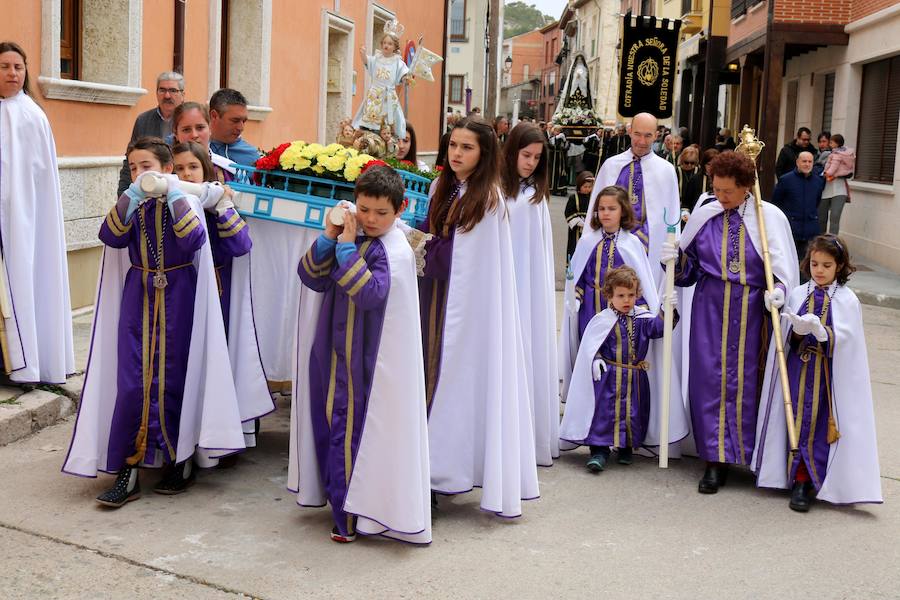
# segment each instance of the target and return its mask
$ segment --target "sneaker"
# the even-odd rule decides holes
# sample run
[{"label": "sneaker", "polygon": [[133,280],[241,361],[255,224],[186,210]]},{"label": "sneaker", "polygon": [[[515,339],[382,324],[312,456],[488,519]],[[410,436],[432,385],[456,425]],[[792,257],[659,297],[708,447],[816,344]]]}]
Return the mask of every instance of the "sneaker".
[{"label": "sneaker", "polygon": [[331,540],[340,543],[350,543],[356,540],[356,534],[342,535],[337,528],[338,527],[334,527],[331,532],[330,536]]},{"label": "sneaker", "polygon": [[164,495],[176,495],[185,492],[195,481],[196,476],[192,467],[192,461],[189,459],[182,463],[178,463],[169,469],[153,489],[153,492]]},{"label": "sneaker", "polygon": [[595,454],[590,457],[590,459],[586,462],[586,466],[589,471],[596,473],[602,472],[605,468],[607,463],[607,456],[600,454]]},{"label": "sneaker", "polygon": [[124,467],[118,474],[114,485],[96,498],[97,502],[102,505],[115,508],[118,508],[131,501],[139,499],[141,494],[138,478],[138,473],[135,467]]},{"label": "sneaker", "polygon": [[618,456],[617,460],[618,464],[625,465],[631,465],[633,462],[633,452],[632,448],[620,448],[618,451]]}]

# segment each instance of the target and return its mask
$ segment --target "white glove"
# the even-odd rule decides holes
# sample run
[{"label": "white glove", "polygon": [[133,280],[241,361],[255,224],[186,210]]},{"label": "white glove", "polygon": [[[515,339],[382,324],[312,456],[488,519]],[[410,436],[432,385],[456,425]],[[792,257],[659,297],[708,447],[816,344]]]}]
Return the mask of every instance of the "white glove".
[{"label": "white glove", "polygon": [[679,253],[676,243],[667,240],[662,243],[660,258],[660,263],[667,263],[678,259]]},{"label": "white glove", "polygon": [[784,290],[776,286],[772,292],[766,291],[764,297],[765,308],[770,311],[773,307],[779,311],[784,305],[785,301],[785,295]]},{"label": "white glove", "polygon": [[605,362],[601,359],[598,358],[593,361],[592,366],[593,381],[600,381],[601,378],[607,366]]},{"label": "white glove", "polygon": [[810,334],[814,335],[819,342],[827,341],[828,337],[827,332],[821,322],[820,318],[813,314],[806,314],[801,316],[791,313],[785,312],[782,316],[787,318],[791,325],[793,332],[798,335],[805,336]]},{"label": "white glove", "polygon": [[215,206],[215,210],[217,215],[221,217],[226,214],[229,209],[234,209],[234,205],[231,199],[233,193],[231,193],[230,189],[226,187],[226,191],[218,201]]},{"label": "white glove", "polygon": [[669,305],[673,311],[677,310],[678,306],[678,294],[674,292],[673,293],[670,298],[667,294],[663,294],[661,307],[665,310]]}]

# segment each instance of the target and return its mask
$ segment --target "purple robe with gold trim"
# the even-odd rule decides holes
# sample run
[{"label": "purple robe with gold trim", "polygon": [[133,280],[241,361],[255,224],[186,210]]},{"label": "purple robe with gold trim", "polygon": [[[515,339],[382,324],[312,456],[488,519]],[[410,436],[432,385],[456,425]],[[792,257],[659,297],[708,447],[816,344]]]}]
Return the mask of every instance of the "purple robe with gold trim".
[{"label": "purple robe with gold trim", "polygon": [[828,441],[828,418],[831,412],[831,380],[834,337],[830,307],[830,299],[826,291],[817,285],[798,311],[799,315],[813,313],[819,316],[829,335],[827,342],[818,342],[813,335],[791,336],[786,358],[796,430],[798,435],[798,450],[790,467],[790,481],[794,480],[799,464],[804,463],[811,480],[819,491],[825,478],[830,448]]},{"label": "purple robe with gold trim", "polygon": [[251,250],[252,244],[247,224],[234,208],[229,208],[221,216],[214,212],[206,211],[207,227],[217,279],[219,295],[221,303],[226,334],[228,333],[229,325],[232,267],[233,258],[245,255]]},{"label": "purple robe with gold trim", "polygon": [[303,284],[315,291],[325,293],[310,357],[309,376],[312,421],[320,476],[326,492],[338,530],[344,535],[355,534],[353,517],[342,510],[361,437],[382,329],[390,282],[390,269],[384,247],[378,238],[358,237],[356,250],[344,265],[338,265],[333,247],[321,253],[318,240],[301,259],[298,272]]},{"label": "purple robe with gold trim", "polygon": [[[114,248],[128,248],[132,267],[127,273],[123,290],[118,330],[118,353],[117,396],[112,421],[106,470],[114,473],[128,464],[156,464],[160,455],[163,462],[174,462],[177,450],[182,398],[184,388],[192,327],[197,275],[192,262],[194,254],[205,243],[206,233],[198,217],[185,199],[174,202],[174,217],[164,201],[153,199],[140,204],[126,224],[125,216],[129,200],[123,193],[101,226],[99,237],[104,244]],[[159,266],[165,270],[166,286],[161,289],[154,287],[154,277]]]},{"label": "purple robe with gold trim", "polygon": [[[633,365],[646,359],[651,339],[661,338],[663,334],[663,319],[661,315],[651,318],[619,317],[607,337],[598,350],[597,357],[605,361],[608,369],[601,380],[594,382],[595,398],[595,410],[588,436],[583,440],[568,440],[593,446],[612,446],[618,448],[633,448],[642,446],[648,425],[650,414],[650,388],[647,370],[617,366],[613,363]],[[629,350],[629,336],[633,338],[633,348]]]},{"label": "purple robe with gold trim", "polygon": [[[626,265],[625,261],[614,244],[614,236],[604,236],[603,240],[597,244],[575,286],[576,295],[581,301],[578,312],[579,338],[583,337],[585,329],[593,316],[607,307],[607,301],[601,292],[608,270]],[[646,300],[641,296],[635,303],[639,306],[646,306]],[[609,254],[610,246],[612,246],[612,260]]]},{"label": "purple robe with gold trim", "polygon": [[[688,399],[694,436],[699,457],[707,461],[749,465],[753,453],[762,373],[770,328],[764,303],[765,282],[763,262],[748,234],[738,235],[742,220],[738,210],[728,210],[710,218],[691,241],[676,266],[676,284],[680,286],[696,285],[693,297],[690,327],[690,365],[688,385]],[[733,259],[740,259],[739,273],[732,273],[729,266]]]}]

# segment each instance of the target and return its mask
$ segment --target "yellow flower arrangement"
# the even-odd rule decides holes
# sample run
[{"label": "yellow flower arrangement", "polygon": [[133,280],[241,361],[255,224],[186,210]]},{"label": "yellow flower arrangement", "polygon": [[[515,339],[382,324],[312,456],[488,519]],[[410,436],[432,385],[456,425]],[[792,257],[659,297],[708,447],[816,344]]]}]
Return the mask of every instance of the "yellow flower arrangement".
[{"label": "yellow flower arrangement", "polygon": [[288,144],[286,148],[282,145],[261,160],[270,163],[262,169],[270,171],[275,164],[283,170],[342,179],[351,183],[358,178],[364,165],[374,159],[371,155],[364,154],[353,148],[346,148],[339,144],[330,144],[326,146],[316,143],[308,144],[302,141],[295,141]]}]

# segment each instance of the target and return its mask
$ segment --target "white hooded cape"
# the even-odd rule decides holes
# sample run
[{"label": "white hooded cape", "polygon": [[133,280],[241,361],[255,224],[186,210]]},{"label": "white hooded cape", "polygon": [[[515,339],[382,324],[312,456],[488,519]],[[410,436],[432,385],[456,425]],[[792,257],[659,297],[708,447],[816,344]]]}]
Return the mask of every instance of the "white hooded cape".
[{"label": "white hooded cape", "polygon": [[[651,152],[640,160],[642,170],[646,217],[649,233],[649,259],[654,279],[659,284],[664,281],[664,272],[660,263],[661,248],[666,237],[667,229],[665,220],[680,222],[680,201],[676,174],[673,166],[664,159]],[[624,152],[609,158],[600,169],[592,192],[582,237],[593,231],[590,220],[597,197],[602,189],[607,186],[615,185],[621,171],[626,166],[634,159],[633,150],[629,149]]]},{"label": "white hooded cape", "polygon": [[[237,400],[228,353],[210,246],[206,243],[194,255],[194,265],[197,270],[197,281],[191,337],[175,461],[182,462],[193,456],[198,448],[217,456],[245,449]],[[128,249],[104,248],[99,275],[90,349],[78,417],[63,471],[74,475],[95,477],[98,471],[107,472],[107,455],[111,424],[117,396],[118,346],[119,317],[126,274],[130,266]],[[201,205],[195,196],[188,196],[191,205],[205,228]]]},{"label": "white hooded cape", "polygon": [[[249,253],[232,259],[232,267],[229,314],[228,350],[241,419],[244,423],[245,441],[248,446],[255,446],[255,420],[275,410],[275,405],[269,390],[258,343],[252,295],[251,270],[252,249]],[[222,196],[223,188],[215,184],[206,184],[201,203],[204,209],[212,209]]]},{"label": "white hooded cape", "polygon": [[432,488],[437,492],[451,494],[468,492],[475,487],[483,487],[481,508],[507,518],[521,515],[521,500],[535,498],[539,495],[533,430],[515,280],[514,260],[505,203],[502,199],[495,212],[487,212],[481,222],[468,232],[457,231],[453,242],[452,259],[443,335],[440,374],[433,398],[429,422]]},{"label": "white hooded cape", "polygon": [[[418,292],[414,255],[401,229],[396,226],[379,238],[388,258],[391,278],[377,358],[361,437],[343,508],[345,512],[358,516],[357,529],[361,534],[380,535],[412,543],[430,543],[432,539],[428,437],[422,345],[418,306]],[[311,417],[311,401],[308,383],[309,358],[322,303],[322,293],[312,292],[302,298],[297,324],[297,346],[293,384],[288,489],[298,493],[297,504],[309,506],[320,506],[326,503],[326,494],[320,478]]]},{"label": "white hooded cape", "polygon": [[[860,304],[854,292],[846,286],[839,286],[832,297],[830,306],[834,336],[832,387],[833,416],[840,434],[839,440],[830,445],[826,475],[817,498],[835,504],[882,503],[882,496],[874,414],[866,346]],[[773,342],[769,350],[757,428],[757,443],[751,465],[758,476],[757,485],[761,487],[788,488],[788,447],[783,398]],[[808,295],[807,284],[793,288],[786,305],[797,314]],[[790,335],[790,325],[785,319],[782,323],[785,339]]]},{"label": "white hooded cape", "polygon": [[49,123],[44,113],[30,97],[22,92],[0,101],[0,227],[2,231],[2,253],[6,269],[5,286],[9,292],[11,313],[5,320],[9,348],[10,378],[16,382],[64,383],[67,375],[75,372],[68,271],[55,143]]},{"label": "white hooded cape", "polygon": [[555,276],[551,220],[547,201],[534,204],[530,201],[536,190],[530,186],[520,191],[517,198],[507,200],[518,296],[518,302],[526,364],[526,371],[535,434],[535,452],[537,464],[551,467],[553,459],[559,456],[558,438],[559,414],[559,389],[557,377]]}]

